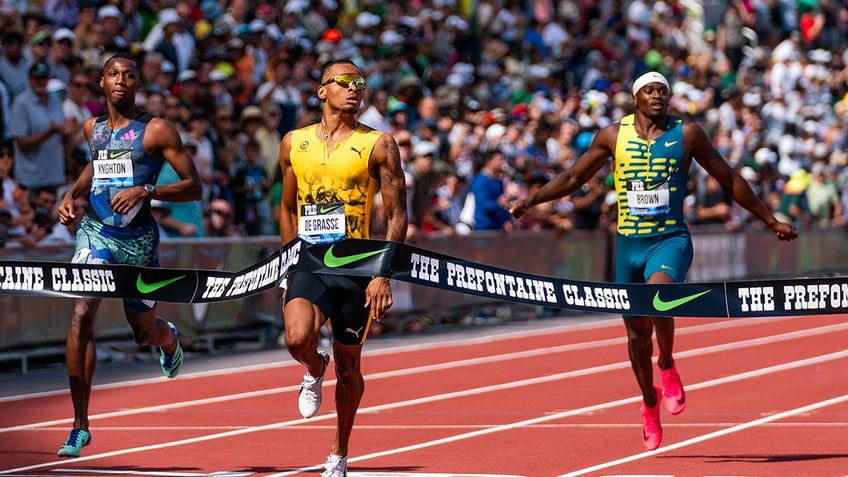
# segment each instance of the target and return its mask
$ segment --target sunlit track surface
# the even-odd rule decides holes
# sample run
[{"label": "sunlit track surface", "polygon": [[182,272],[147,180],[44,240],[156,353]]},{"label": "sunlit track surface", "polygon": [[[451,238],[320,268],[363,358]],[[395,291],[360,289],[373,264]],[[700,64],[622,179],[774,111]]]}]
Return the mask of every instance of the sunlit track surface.
[{"label": "sunlit track surface", "polygon": [[[629,365],[621,318],[607,316],[555,318],[504,326],[368,341],[363,362],[367,388],[352,437],[349,476],[486,476],[635,475],[708,476],[848,476],[848,373],[848,321],[844,315],[808,317],[757,319],[677,319],[676,358],[689,401],[685,413],[672,417],[663,410],[664,442],[658,450],[646,453],[641,443],[640,397]],[[94,440],[77,460],[58,460],[54,455],[73,422],[63,369],[35,372],[25,379],[0,376],[5,391],[0,399],[0,434],[6,447],[0,456],[0,475],[51,476],[255,476],[318,475],[332,438],[335,425],[332,366],[324,384],[325,403],[316,417],[302,420],[295,405],[302,370],[283,349],[249,355],[191,357],[175,381],[158,377],[158,366],[121,363],[101,366],[92,398],[91,429]],[[18,392],[7,392],[12,382]]]}]

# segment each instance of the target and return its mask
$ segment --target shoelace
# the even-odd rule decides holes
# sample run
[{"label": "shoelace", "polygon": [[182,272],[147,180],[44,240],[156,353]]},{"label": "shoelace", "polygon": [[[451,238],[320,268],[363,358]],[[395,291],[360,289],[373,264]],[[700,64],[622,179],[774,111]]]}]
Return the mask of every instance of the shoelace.
[{"label": "shoelace", "polygon": [[317,397],[316,386],[319,380],[307,374],[304,378],[301,388],[301,394],[304,394],[308,399],[313,400]]},{"label": "shoelace", "polygon": [[78,446],[78,442],[80,439],[80,430],[78,429],[72,429],[71,433],[70,433],[68,438],[65,443],[66,446],[76,447]]},{"label": "shoelace", "polygon": [[341,470],[339,469],[335,468],[344,461],[345,457],[336,455],[330,455],[325,465],[325,472],[333,470],[334,471]]}]

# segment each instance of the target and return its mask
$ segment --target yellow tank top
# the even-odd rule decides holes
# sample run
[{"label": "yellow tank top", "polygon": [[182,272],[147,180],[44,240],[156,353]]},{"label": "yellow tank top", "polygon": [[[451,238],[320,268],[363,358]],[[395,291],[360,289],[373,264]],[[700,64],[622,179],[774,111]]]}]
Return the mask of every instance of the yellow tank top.
[{"label": "yellow tank top", "polygon": [[683,123],[679,118],[670,117],[668,129],[653,141],[648,141],[638,136],[634,123],[635,116],[631,114],[622,118],[618,132],[614,157],[614,176],[618,207],[618,233],[626,236],[633,235],[644,236],[660,234],[686,227],[683,214],[683,201],[685,197],[688,174],[684,168]]},{"label": "yellow tank top", "polygon": [[[369,238],[370,215],[373,199],[379,185],[377,181],[370,177],[368,170],[369,159],[374,146],[382,133],[364,125],[359,124],[354,132],[345,140],[335,143],[332,150],[327,150],[327,143],[317,138],[317,124],[292,131],[290,159],[293,171],[297,178],[298,234],[312,243],[326,243],[345,238]],[[343,215],[344,224],[337,220]]]}]

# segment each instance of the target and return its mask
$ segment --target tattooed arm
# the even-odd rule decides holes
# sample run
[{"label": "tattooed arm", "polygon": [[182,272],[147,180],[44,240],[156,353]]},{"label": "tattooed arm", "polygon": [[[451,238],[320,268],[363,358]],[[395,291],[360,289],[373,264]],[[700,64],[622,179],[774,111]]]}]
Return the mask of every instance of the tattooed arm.
[{"label": "tattooed arm", "polygon": [[386,236],[388,240],[401,242],[405,240],[408,222],[406,203],[406,190],[404,174],[402,170],[398,145],[392,136],[384,133],[375,145],[370,158],[370,166],[371,176],[379,182],[388,225]]}]

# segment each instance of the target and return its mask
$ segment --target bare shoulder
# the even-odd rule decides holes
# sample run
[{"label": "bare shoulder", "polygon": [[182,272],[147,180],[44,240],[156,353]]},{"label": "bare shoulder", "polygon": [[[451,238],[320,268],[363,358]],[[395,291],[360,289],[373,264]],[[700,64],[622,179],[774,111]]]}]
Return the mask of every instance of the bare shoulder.
[{"label": "bare shoulder", "polygon": [[94,126],[98,118],[99,117],[95,116],[87,119],[83,122],[83,130],[85,137],[90,139]]},{"label": "bare shoulder", "polygon": [[620,122],[614,122],[600,129],[595,135],[592,142],[592,146],[604,148],[610,151],[614,149],[620,127]]},{"label": "bare shoulder", "polygon": [[293,131],[290,130],[283,136],[280,142],[277,158],[279,163],[283,166],[287,166],[290,164],[290,160],[291,146]]},{"label": "bare shoulder", "polygon": [[598,136],[606,138],[607,137],[611,137],[615,138],[619,132],[620,126],[620,122],[616,121],[609,124],[605,126],[598,132]]},{"label": "bare shoulder", "polygon": [[281,141],[281,145],[285,145],[290,148],[294,131],[290,130],[282,137]]},{"label": "bare shoulder", "polygon": [[694,122],[682,119],[683,133],[684,140],[695,145],[700,143],[708,138],[706,131],[698,124]]},{"label": "bare shoulder", "polygon": [[399,149],[396,141],[393,136],[387,133],[382,132],[375,145],[372,155],[372,159],[376,159],[379,163],[391,163],[400,161]]},{"label": "bare shoulder", "polygon": [[148,134],[152,133],[156,135],[164,135],[168,137],[179,137],[179,132],[176,127],[171,122],[161,118],[152,118],[147,124],[147,132]]},{"label": "bare shoulder", "polygon": [[175,126],[170,122],[164,119],[154,117],[148,122],[147,129],[144,140],[145,146],[150,145],[154,149],[158,149],[180,147],[181,143],[179,132]]}]

